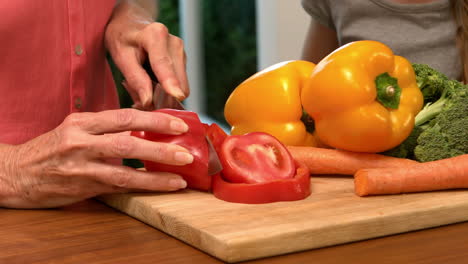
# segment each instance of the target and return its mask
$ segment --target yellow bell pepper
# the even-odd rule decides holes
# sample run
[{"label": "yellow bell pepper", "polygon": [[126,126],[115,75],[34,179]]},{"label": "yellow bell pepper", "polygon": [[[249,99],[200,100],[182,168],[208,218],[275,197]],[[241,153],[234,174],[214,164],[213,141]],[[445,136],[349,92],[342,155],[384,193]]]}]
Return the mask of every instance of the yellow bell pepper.
[{"label": "yellow bell pepper", "polygon": [[362,152],[381,152],[392,148],[398,145],[408,137],[414,126],[414,117],[421,109],[423,105],[423,96],[416,83],[415,74],[410,62],[403,57],[395,56],[390,48],[378,41],[358,41],[348,44],[334,51],[317,64],[301,93],[302,104],[306,112],[314,119],[316,132],[321,141],[330,146],[341,149]]},{"label": "yellow bell pepper", "polygon": [[272,66],[253,75],[242,83],[232,92],[225,105],[224,113],[227,121],[231,126],[231,135],[239,135],[251,132],[265,132],[274,136],[285,145],[310,146],[315,146],[316,144],[314,136],[306,131],[306,128],[301,119],[303,112],[301,104],[300,95],[301,89],[307,79],[316,65],[310,62],[297,60],[279,63]]}]

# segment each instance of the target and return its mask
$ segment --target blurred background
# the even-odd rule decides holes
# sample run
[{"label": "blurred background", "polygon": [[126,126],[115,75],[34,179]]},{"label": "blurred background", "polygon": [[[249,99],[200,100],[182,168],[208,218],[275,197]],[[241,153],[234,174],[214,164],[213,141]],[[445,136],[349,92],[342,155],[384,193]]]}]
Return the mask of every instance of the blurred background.
[{"label": "blurred background", "polygon": [[[229,128],[224,118],[224,105],[231,92],[243,81],[258,71],[278,62],[289,60],[300,59],[303,41],[310,18],[302,8],[299,0],[159,0],[159,9],[158,22],[164,23],[168,27],[171,34],[181,37],[184,41],[187,55],[187,70],[191,92],[190,96],[184,103],[187,109],[198,113],[204,123],[216,122],[228,132]],[[121,107],[126,108],[132,105],[131,98],[121,85],[123,78],[121,74],[109,58],[119,92]]]}]

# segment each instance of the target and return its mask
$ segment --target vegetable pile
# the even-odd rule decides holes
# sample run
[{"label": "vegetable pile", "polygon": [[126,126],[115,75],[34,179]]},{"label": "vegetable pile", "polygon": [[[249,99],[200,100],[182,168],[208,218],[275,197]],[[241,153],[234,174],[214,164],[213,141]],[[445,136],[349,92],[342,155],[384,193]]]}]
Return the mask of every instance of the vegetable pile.
[{"label": "vegetable pile", "polygon": [[[300,98],[307,131],[315,137],[311,145],[299,141],[284,141],[279,132],[273,131],[287,146],[294,159],[306,165],[313,174],[334,174],[355,175],[356,194],[363,195],[437,190],[447,188],[466,188],[468,141],[468,87],[459,82],[452,80],[426,65],[412,64],[404,58],[396,55],[384,44],[374,41],[356,41],[334,51],[313,67],[309,67],[310,75],[305,77],[291,70],[301,63],[291,62],[278,64],[251,77],[234,91],[226,103],[225,114],[235,133],[237,127],[244,126],[242,133],[262,130],[269,132],[263,124],[266,116],[270,123],[292,122],[278,113],[284,106],[284,102],[294,102],[294,121],[298,120],[297,98]],[[269,111],[271,115],[265,115],[255,124],[255,111]],[[260,96],[269,100],[258,103]]]},{"label": "vegetable pile", "polygon": [[[168,109],[160,110],[184,119],[189,126],[189,133],[177,136],[171,136],[134,131],[133,135],[150,140],[179,144],[189,149],[195,158],[194,163],[184,166],[171,166],[145,161],[145,169],[178,173],[187,180],[188,187],[205,191],[212,191],[215,196],[225,201],[251,204],[304,199],[310,195],[310,175],[329,174],[354,175],[355,193],[360,196],[427,191],[468,187],[468,86],[447,77],[426,65],[412,64],[404,58],[393,54],[391,50],[382,43],[374,41],[356,41],[335,50],[316,65],[305,61],[288,61],[274,65],[252,76],[238,86],[231,94],[225,105],[225,117],[232,127],[230,136],[215,124],[202,124],[195,113]],[[223,171],[213,176],[208,175],[208,150],[205,136],[210,139],[223,165]]]}]

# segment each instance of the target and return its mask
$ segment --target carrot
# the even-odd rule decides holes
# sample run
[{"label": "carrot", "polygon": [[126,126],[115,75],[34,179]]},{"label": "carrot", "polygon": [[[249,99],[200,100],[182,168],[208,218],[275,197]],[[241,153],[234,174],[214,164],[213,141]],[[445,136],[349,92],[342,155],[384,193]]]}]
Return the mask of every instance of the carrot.
[{"label": "carrot", "polygon": [[395,168],[364,169],[357,172],[354,176],[355,192],[358,196],[362,196],[384,194],[392,194],[418,192],[462,188],[468,188],[468,154],[464,154],[456,157],[444,159],[436,161],[422,163],[412,164]]},{"label": "carrot", "polygon": [[392,157],[379,154],[353,152],[341,150],[299,146],[287,146],[294,159],[304,164],[308,167],[312,174],[333,174],[352,175],[361,169],[368,168],[382,168],[406,166],[407,165],[417,163],[419,163],[413,160]]}]

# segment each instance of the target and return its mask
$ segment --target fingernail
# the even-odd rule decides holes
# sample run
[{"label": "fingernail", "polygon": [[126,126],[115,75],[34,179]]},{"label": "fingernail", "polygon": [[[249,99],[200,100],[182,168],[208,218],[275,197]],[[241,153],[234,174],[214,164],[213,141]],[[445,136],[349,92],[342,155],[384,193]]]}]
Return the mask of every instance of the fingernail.
[{"label": "fingernail", "polygon": [[176,152],[174,155],[175,160],[183,164],[189,164],[193,162],[194,158],[190,153],[186,152]]},{"label": "fingernail", "polygon": [[179,89],[174,87],[171,87],[172,95],[178,99],[181,100],[185,98],[185,96],[183,92]]},{"label": "fingernail", "polygon": [[169,186],[175,189],[182,189],[187,187],[187,182],[185,180],[181,179],[172,179],[170,180],[169,181]]},{"label": "fingernail", "polygon": [[170,123],[170,127],[173,132],[179,133],[183,133],[187,132],[189,128],[187,124],[185,122],[176,120],[172,120]]},{"label": "fingernail", "polygon": [[152,94],[148,94],[142,93],[140,96],[142,104],[144,107],[147,106],[152,105]]}]

